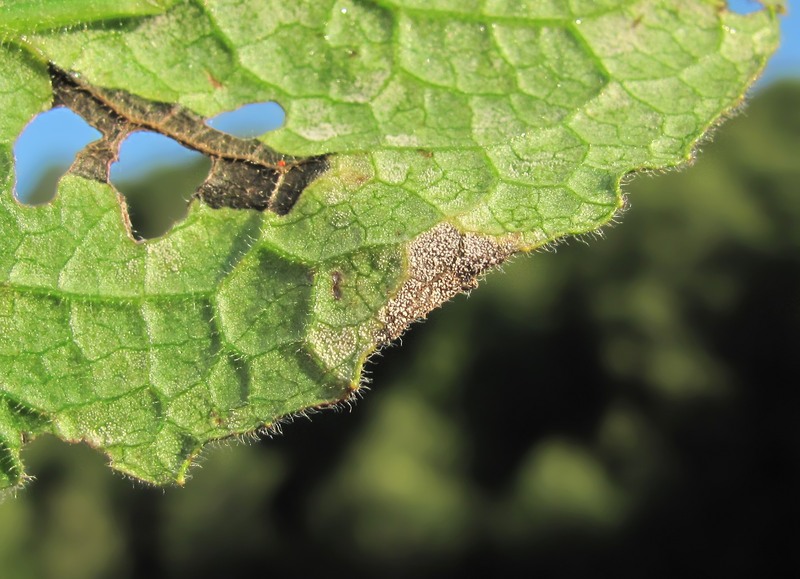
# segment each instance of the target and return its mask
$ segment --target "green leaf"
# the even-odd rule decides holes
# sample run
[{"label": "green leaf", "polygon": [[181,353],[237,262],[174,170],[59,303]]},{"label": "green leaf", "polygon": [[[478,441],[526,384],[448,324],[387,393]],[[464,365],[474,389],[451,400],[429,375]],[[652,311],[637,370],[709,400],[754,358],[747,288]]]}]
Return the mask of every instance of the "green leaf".
[{"label": "green leaf", "polygon": [[0,5],[2,16],[0,23],[0,31],[25,34],[38,30],[106,20],[112,20],[140,16],[147,16],[161,13],[170,6],[175,4],[175,0],[116,0],[112,3],[101,0],[4,0]]},{"label": "green leaf", "polygon": [[[694,143],[735,105],[777,44],[777,23],[773,9],[742,17],[713,2],[607,2],[299,1],[293,2],[218,0],[176,2],[165,13],[147,18],[150,3],[130,3],[130,12],[93,12],[101,3],[75,1],[80,28],[48,31],[67,10],[36,18],[26,3],[13,3],[0,52],[0,429],[0,487],[18,485],[25,477],[19,454],[24,441],[46,432],[103,449],[114,468],[152,483],[183,482],[190,460],[211,440],[249,433],[293,414],[347,400],[360,388],[363,363],[374,351],[516,251],[536,248],[568,235],[596,231],[615,217],[624,203],[618,183],[630,171],[674,166],[691,159]],[[49,63],[79,74],[86,86],[118,90],[152,101],[177,104],[206,118],[253,101],[276,100],[287,110],[286,126],[262,139],[274,152],[292,159],[327,154],[327,170],[303,190],[285,215],[251,209],[214,208],[195,200],[187,218],[163,237],[138,243],[131,238],[117,194],[101,175],[93,180],[74,174],[62,179],[56,200],[44,207],[21,206],[13,200],[12,144],[28,120],[52,104]],[[155,13],[168,3],[153,3]]]}]

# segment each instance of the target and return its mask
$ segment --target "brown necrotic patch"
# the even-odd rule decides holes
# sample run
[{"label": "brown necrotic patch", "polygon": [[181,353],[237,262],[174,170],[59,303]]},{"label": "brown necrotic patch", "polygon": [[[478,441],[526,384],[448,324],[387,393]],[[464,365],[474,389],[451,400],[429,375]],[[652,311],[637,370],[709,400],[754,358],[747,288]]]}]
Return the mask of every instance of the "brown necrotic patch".
[{"label": "brown necrotic patch", "polygon": [[280,215],[288,213],[307,186],[328,168],[327,155],[301,158],[284,155],[272,149],[256,139],[240,139],[213,129],[206,125],[203,117],[180,105],[149,100],[122,90],[94,86],[77,74],[65,71],[51,64],[50,71],[54,97],[53,106],[67,106],[102,133],[103,138],[88,145],[78,156],[71,170],[75,174],[103,182],[109,182],[109,167],[117,157],[120,145],[133,132],[143,130],[157,132],[209,157],[212,163],[208,176],[193,195],[214,208],[227,207],[239,209],[270,210]]}]

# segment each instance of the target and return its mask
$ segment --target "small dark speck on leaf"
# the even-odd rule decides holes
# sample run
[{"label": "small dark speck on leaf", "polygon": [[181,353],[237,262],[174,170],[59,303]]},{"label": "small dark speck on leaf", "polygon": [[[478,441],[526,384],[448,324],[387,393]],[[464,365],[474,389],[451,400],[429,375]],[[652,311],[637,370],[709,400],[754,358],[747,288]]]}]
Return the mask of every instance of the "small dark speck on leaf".
[{"label": "small dark speck on leaf", "polygon": [[207,78],[214,89],[220,89],[224,86],[223,85],[217,78],[213,76],[210,72],[206,71]]},{"label": "small dark speck on leaf", "polygon": [[342,292],[341,285],[343,278],[342,273],[338,271],[333,271],[331,275],[332,285],[332,294],[335,300],[339,301],[342,297]]}]

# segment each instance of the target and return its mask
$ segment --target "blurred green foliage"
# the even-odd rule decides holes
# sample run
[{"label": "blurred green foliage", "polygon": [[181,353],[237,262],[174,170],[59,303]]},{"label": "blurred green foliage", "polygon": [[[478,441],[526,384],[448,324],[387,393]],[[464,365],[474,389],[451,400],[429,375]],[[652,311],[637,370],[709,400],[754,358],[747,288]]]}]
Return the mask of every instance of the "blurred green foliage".
[{"label": "blurred green foliage", "polygon": [[96,453],[43,438],[23,453],[36,482],[0,505],[0,569],[4,578],[230,576],[246,570],[284,574],[331,573],[434,576],[459,573],[539,572],[548,577],[701,575],[725,577],[771,576],[770,565],[785,563],[795,543],[780,527],[794,524],[789,507],[796,502],[798,448],[796,370],[800,301],[800,84],[783,84],[759,93],[745,112],[723,126],[692,169],[653,177],[639,175],[628,184],[632,209],[600,239],[566,243],[553,252],[522,257],[490,277],[469,297],[455,300],[405,336],[403,349],[386,349],[373,366],[374,389],[347,417],[329,411],[287,426],[284,437],[209,451],[186,489],[145,489],[110,473]]}]

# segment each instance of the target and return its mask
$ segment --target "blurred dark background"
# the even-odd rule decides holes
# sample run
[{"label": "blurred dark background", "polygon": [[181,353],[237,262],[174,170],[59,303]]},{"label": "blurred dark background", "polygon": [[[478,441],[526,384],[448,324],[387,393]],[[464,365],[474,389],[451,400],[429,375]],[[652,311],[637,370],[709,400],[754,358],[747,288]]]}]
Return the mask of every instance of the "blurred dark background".
[{"label": "blurred dark background", "polygon": [[573,240],[551,251],[520,258],[487,278],[471,296],[458,298],[404,336],[402,348],[386,349],[369,368],[373,387],[351,412],[325,412],[286,426],[284,435],[256,443],[209,449],[185,488],[151,489],[111,473],[95,451],[45,438],[30,445],[23,456],[36,481],[0,505],[0,576],[9,578],[216,577],[245,574],[383,576],[524,573],[547,577],[774,576],[800,573],[797,536],[800,430],[797,426],[800,331],[800,83],[785,81],[759,91],[743,114],[723,125],[691,169],[651,177],[639,176],[626,185],[631,207],[618,226],[605,230],[604,239]]}]

